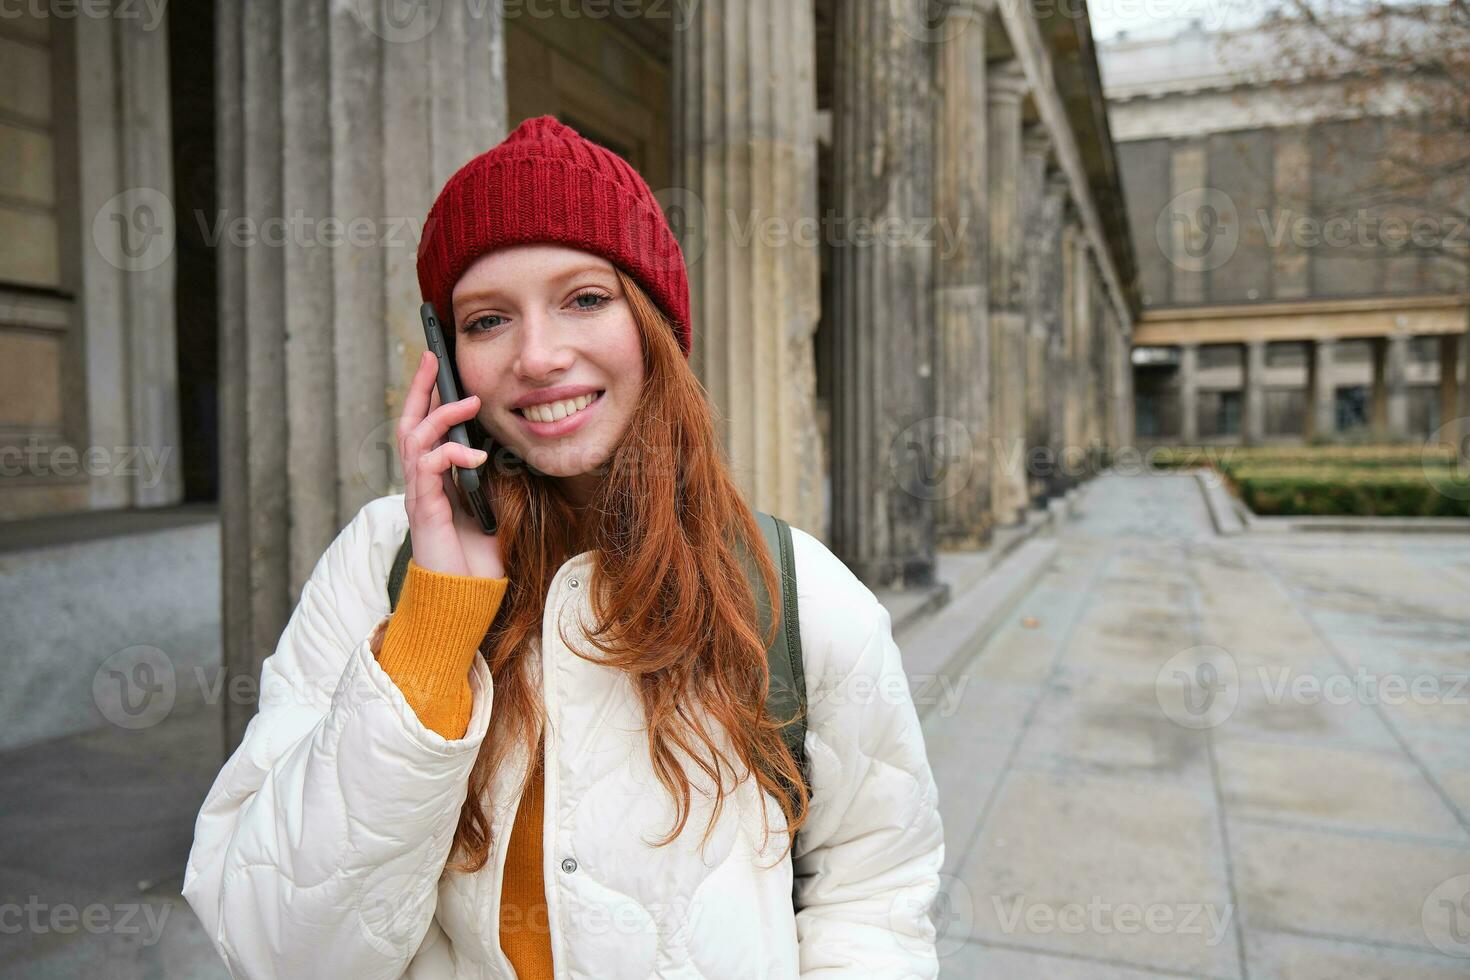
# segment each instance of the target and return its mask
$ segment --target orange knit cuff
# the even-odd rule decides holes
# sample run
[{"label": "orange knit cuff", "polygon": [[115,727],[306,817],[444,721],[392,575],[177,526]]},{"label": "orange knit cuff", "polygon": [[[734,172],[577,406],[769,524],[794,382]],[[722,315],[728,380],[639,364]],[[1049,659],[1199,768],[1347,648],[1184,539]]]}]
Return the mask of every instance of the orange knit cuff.
[{"label": "orange knit cuff", "polygon": [[377,662],[394,681],[423,725],[448,739],[462,738],[467,729],[473,705],[468,676],[480,642],[496,617],[510,580],[448,574],[425,570],[411,559],[397,606],[387,624]]}]

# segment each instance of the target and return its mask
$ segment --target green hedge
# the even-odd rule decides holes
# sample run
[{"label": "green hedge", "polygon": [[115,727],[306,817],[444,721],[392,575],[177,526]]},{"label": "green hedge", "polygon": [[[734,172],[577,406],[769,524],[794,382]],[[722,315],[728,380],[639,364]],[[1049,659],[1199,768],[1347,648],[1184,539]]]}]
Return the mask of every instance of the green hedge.
[{"label": "green hedge", "polygon": [[1211,447],[1165,447],[1149,451],[1148,458],[1156,469],[1190,468],[1200,466],[1211,466],[1222,470],[1247,465],[1269,464],[1294,467],[1337,466],[1349,465],[1354,468],[1385,467],[1454,466],[1457,460],[1453,446],[1397,446],[1257,447],[1215,446]]},{"label": "green hedge", "polygon": [[1230,466],[1225,474],[1239,496],[1256,515],[1268,516],[1470,517],[1470,479],[1447,467],[1371,467],[1357,470],[1337,467],[1282,467]]},{"label": "green hedge", "polygon": [[1210,467],[1218,471],[1253,512],[1265,516],[1470,516],[1470,477],[1456,468],[1457,458],[1452,447],[1444,446],[1171,447],[1152,451],[1149,457],[1154,469]]}]

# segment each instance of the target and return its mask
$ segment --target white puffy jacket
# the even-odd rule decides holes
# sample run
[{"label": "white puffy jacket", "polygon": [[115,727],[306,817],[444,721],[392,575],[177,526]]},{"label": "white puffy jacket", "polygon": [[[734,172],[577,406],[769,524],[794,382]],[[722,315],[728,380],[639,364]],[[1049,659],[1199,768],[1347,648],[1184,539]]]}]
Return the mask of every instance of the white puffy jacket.
[{"label": "white puffy jacket", "polygon": [[[727,803],[701,853],[710,806],[697,793],[683,834],[664,848],[647,844],[671,829],[674,807],[650,766],[641,706],[625,673],[586,661],[560,642],[555,625],[592,621],[586,586],[592,553],[572,557],[556,573],[547,599],[540,662],[548,722],[544,792],[544,878],[557,980],[936,977],[935,931],[926,913],[937,893],[944,848],[936,791],[888,612],[818,539],[792,528],[810,714],[806,741],[813,795],[809,821],[797,836],[794,908],[792,856],[774,863],[784,846],[784,820],[774,797],[766,796],[771,833],[763,851],[757,783],[747,778]],[[212,786],[198,818],[182,891],[235,977],[364,980],[375,978],[514,978],[498,939],[500,883],[526,755],[516,752],[494,785],[491,859],[479,873],[444,872],[470,770],[494,707],[489,670],[479,657],[472,669],[473,714],[464,738],[449,741],[424,727],[369,650],[368,636],[389,611],[385,580],[408,523],[401,493],[368,503],[321,556],[261,677],[260,711]],[[698,788],[703,774],[685,766]]]}]

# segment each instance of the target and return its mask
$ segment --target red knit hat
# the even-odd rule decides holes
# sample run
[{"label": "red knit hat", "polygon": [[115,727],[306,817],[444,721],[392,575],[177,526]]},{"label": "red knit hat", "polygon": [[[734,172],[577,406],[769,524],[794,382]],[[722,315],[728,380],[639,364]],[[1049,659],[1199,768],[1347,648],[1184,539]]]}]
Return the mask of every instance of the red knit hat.
[{"label": "red knit hat", "polygon": [[549,114],[525,120],[499,144],[469,161],[447,181],[429,212],[418,251],[417,270],[423,300],[431,302],[447,326],[446,339],[453,344],[452,290],[460,275],[480,256],[505,245],[550,242],[575,247],[604,257],[637,279],[673,324],[680,347],[687,359],[692,345],[687,272],[681,248],[647,183],[625,159],[585,138]]}]

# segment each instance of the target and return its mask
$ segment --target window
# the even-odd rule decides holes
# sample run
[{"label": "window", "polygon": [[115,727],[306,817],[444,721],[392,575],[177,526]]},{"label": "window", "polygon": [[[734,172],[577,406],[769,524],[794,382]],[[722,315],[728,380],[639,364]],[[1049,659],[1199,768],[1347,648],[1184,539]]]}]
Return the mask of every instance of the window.
[{"label": "window", "polygon": [[1241,392],[1237,390],[1219,392],[1217,432],[1222,435],[1238,435],[1241,430]]},{"label": "window", "polygon": [[1142,436],[1154,437],[1160,435],[1159,430],[1157,413],[1158,399],[1154,393],[1138,392],[1135,398],[1135,420],[1137,435]]},{"label": "window", "polygon": [[1367,386],[1358,385],[1340,387],[1335,390],[1335,404],[1336,426],[1338,432],[1346,432],[1367,426],[1369,394]]}]

